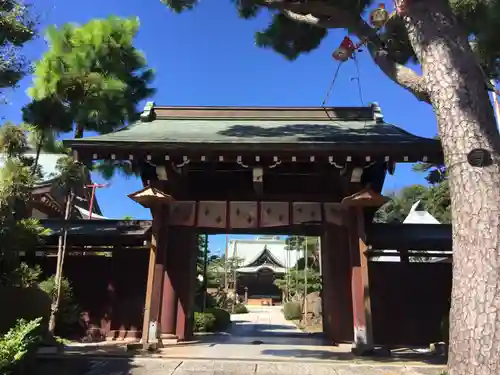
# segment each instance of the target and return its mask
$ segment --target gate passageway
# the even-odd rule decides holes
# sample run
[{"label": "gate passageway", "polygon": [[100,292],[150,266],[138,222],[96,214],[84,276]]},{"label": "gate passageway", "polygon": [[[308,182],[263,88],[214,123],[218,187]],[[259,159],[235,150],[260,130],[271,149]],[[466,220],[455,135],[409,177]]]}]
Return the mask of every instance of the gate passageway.
[{"label": "gate passageway", "polygon": [[162,356],[172,358],[248,360],[281,361],[348,359],[352,358],[350,345],[333,346],[323,339],[322,334],[309,334],[301,331],[291,322],[285,320],[280,306],[249,306],[249,313],[232,315],[232,326],[228,334],[197,336],[195,341],[191,344],[187,343],[183,345],[168,347],[161,350]]},{"label": "gate passageway", "polygon": [[271,343],[296,344],[300,341],[301,344],[322,345],[324,340],[321,334],[309,334],[298,329],[294,323],[285,319],[280,306],[248,306],[249,313],[243,314],[232,315],[232,324],[231,335],[228,341],[235,342],[246,342],[261,341],[264,343]]}]

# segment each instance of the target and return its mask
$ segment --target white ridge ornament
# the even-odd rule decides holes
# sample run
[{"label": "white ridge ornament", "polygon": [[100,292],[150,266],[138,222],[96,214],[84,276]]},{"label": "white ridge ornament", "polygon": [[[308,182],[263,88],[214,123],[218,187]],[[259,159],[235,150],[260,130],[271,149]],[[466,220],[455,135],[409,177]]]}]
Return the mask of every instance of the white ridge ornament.
[{"label": "white ridge ornament", "polygon": [[370,13],[370,21],[372,25],[378,29],[382,28],[387,22],[389,18],[389,14],[387,10],[386,11],[385,6],[382,2],[379,6]]}]

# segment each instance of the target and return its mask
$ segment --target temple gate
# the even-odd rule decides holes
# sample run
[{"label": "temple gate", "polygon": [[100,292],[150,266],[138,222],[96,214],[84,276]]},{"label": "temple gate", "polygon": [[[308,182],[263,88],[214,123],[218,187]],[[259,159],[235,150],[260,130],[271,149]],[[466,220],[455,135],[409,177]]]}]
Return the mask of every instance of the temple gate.
[{"label": "temple gate", "polygon": [[99,160],[129,161],[140,173],[145,188],[128,196],[151,211],[153,224],[142,337],[144,343],[189,339],[192,333],[197,234],[240,233],[270,234],[283,233],[322,236],[322,250],[324,331],[333,342],[353,342],[355,351],[362,353],[373,350],[373,335],[368,274],[366,224],[371,223],[374,212],[387,200],[380,194],[387,171],[393,174],[396,162],[438,161],[442,159],[441,147],[437,141],[416,136],[385,122],[378,106],[330,108],[237,107],[163,107],[148,103],[139,122],[117,132],[93,137],[64,141],[73,149],[76,160],[88,163]]}]

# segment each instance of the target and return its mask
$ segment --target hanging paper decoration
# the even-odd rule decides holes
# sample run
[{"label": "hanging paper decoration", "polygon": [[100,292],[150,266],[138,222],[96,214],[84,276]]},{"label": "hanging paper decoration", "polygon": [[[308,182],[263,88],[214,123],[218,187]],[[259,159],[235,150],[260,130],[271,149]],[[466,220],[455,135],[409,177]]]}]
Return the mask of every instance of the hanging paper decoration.
[{"label": "hanging paper decoration", "polygon": [[389,18],[389,14],[387,10],[386,11],[385,6],[382,2],[378,7],[371,12],[370,16],[370,20],[371,24],[377,28],[381,28],[385,25]]},{"label": "hanging paper decoration", "polygon": [[332,56],[336,60],[344,62],[348,60],[353,54],[356,49],[356,47],[350,38],[346,36],[343,40],[340,45],[334,52]]}]

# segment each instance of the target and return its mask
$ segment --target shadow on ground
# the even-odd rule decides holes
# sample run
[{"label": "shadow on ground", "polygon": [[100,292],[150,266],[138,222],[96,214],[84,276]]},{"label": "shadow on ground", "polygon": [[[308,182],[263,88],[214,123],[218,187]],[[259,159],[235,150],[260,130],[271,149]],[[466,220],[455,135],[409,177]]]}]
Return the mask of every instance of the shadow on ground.
[{"label": "shadow on ground", "polygon": [[132,370],[136,367],[132,362],[132,358],[120,358],[119,360],[102,358],[95,358],[83,356],[73,355],[60,358],[40,358],[36,359],[33,370],[28,372],[29,374],[44,375],[106,375],[110,374],[119,375],[125,375],[132,374]]},{"label": "shadow on ground", "polygon": [[383,354],[363,357],[355,356],[351,353],[343,352],[335,352],[324,350],[296,349],[280,349],[278,350],[272,349],[261,350],[261,354],[271,356],[287,358],[291,357],[305,359],[303,360],[314,359],[343,361],[366,362],[380,362],[384,363],[405,362],[419,362],[424,364],[441,365],[446,365],[446,357],[442,356],[420,353],[414,353],[408,352],[402,353],[400,352],[389,355]]}]

